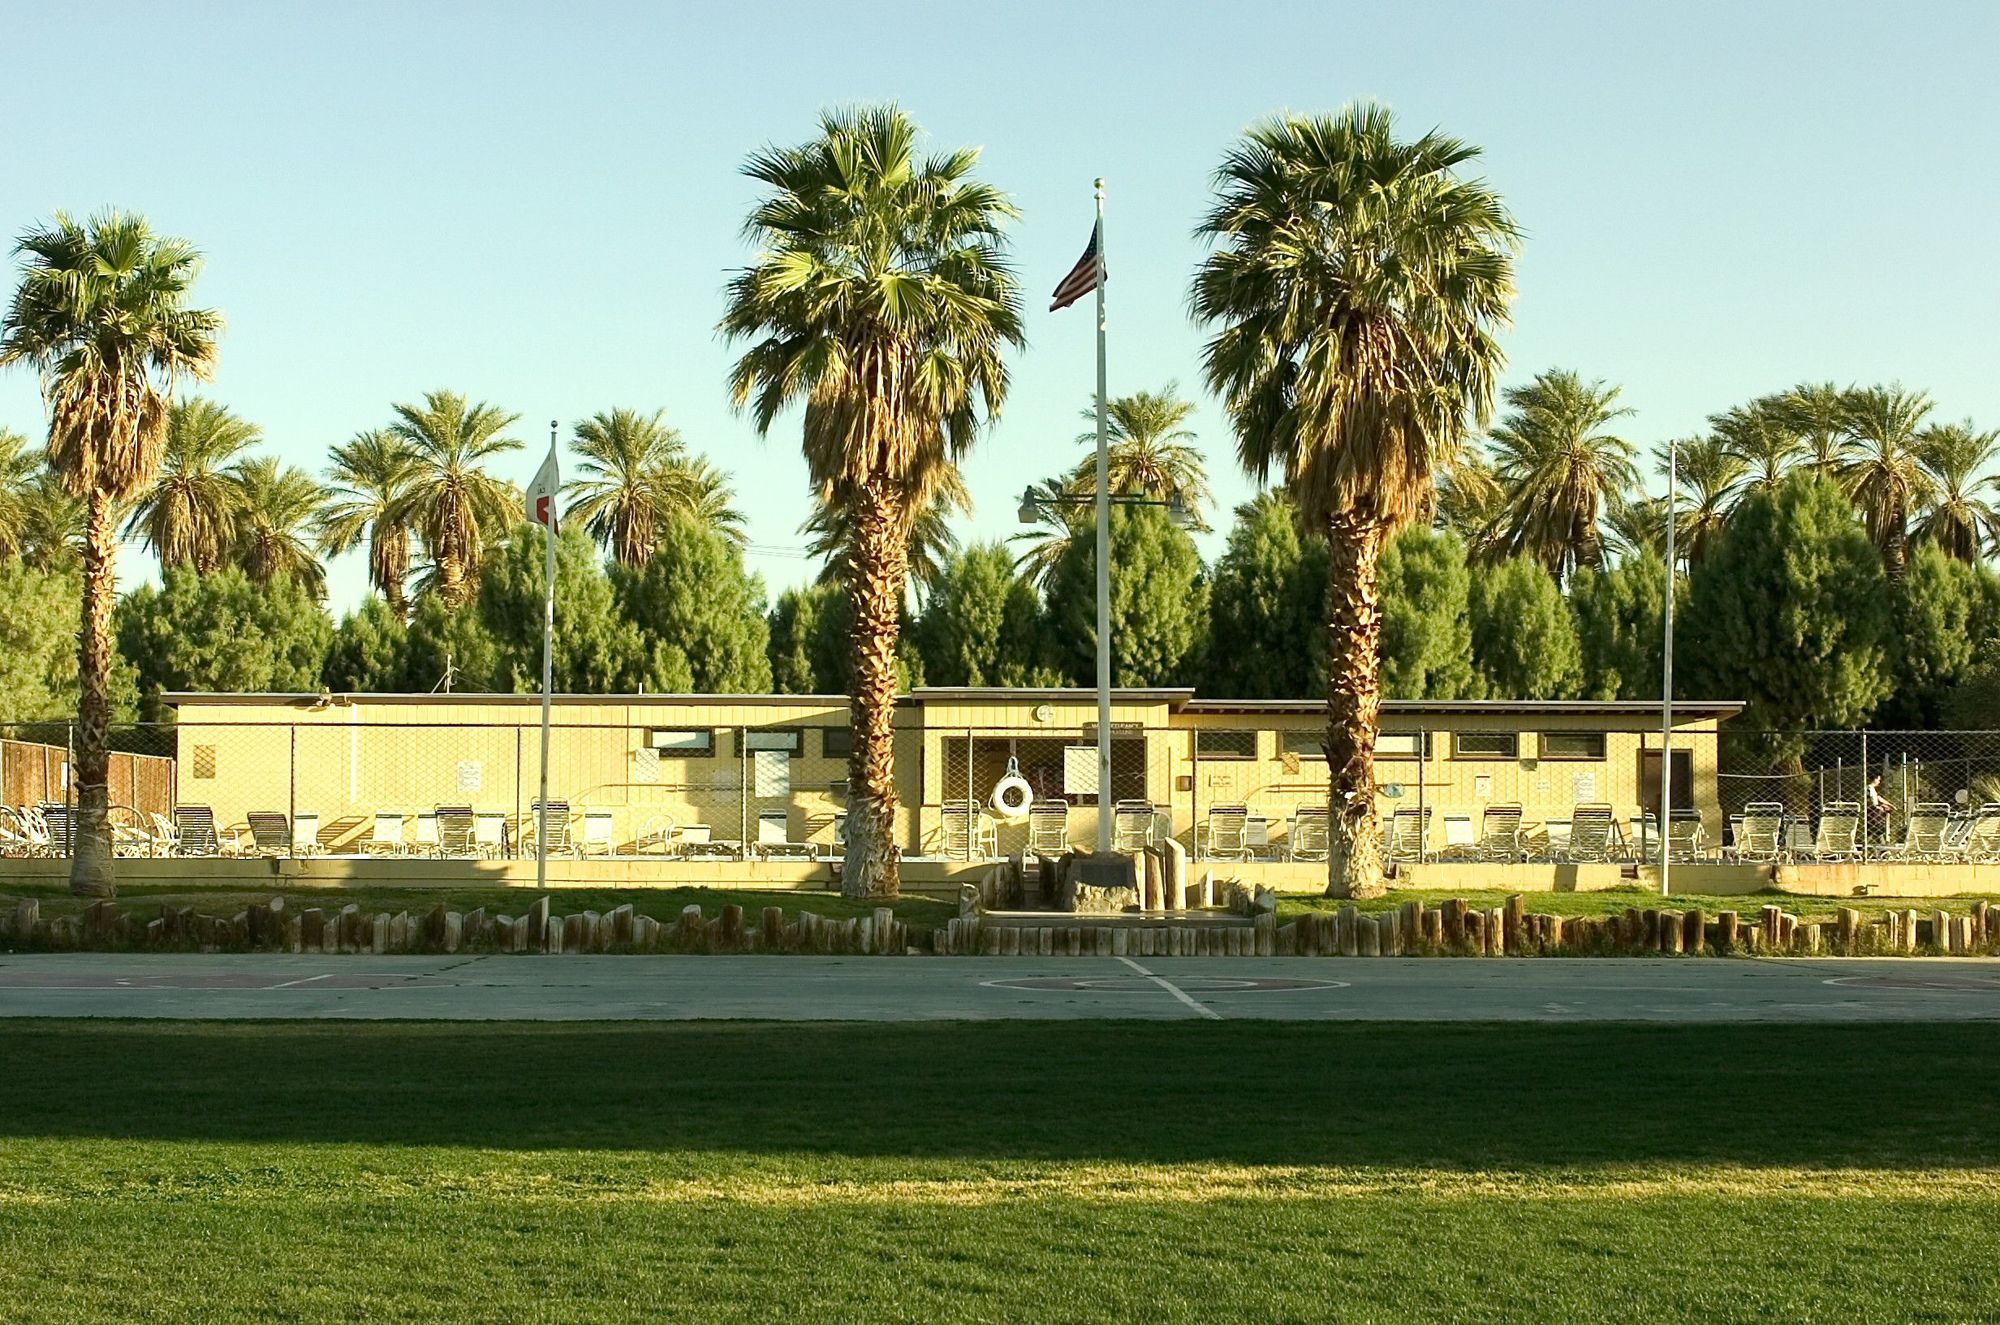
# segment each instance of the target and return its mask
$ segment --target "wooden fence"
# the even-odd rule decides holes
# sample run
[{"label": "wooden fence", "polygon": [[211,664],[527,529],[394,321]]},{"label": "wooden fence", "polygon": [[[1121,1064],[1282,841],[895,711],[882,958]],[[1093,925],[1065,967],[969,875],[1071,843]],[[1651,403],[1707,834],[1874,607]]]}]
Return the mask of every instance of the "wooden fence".
[{"label": "wooden fence", "polygon": [[[65,801],[69,798],[69,750],[59,745],[6,739],[0,741],[0,802],[13,807]],[[127,806],[146,814],[172,815],[176,794],[176,767],[173,758],[113,751],[110,757],[109,796],[111,804]]]}]

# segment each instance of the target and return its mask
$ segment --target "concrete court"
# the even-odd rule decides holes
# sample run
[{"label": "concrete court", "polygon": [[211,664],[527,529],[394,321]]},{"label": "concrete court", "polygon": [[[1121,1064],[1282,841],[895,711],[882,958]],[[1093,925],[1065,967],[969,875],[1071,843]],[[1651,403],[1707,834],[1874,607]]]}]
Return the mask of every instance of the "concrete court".
[{"label": "concrete court", "polygon": [[1248,959],[741,957],[367,957],[28,954],[0,957],[0,1017],[73,1016],[193,1018],[650,1019],[888,1020],[1035,1018],[1466,1020],[1709,1022],[2000,1021],[2000,961],[1971,959],[1692,960]]}]

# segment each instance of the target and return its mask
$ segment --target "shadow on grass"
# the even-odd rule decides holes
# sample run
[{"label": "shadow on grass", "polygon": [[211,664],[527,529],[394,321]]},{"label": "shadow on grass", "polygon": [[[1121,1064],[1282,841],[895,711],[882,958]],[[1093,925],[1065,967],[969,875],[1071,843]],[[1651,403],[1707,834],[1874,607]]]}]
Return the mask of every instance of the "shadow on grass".
[{"label": "shadow on grass", "polygon": [[1062,1023],[790,1024],[93,1023],[12,1021],[0,1030],[0,1138],[95,1138],[388,1144],[941,1158],[1536,1168],[1678,1161],[1773,1165],[1981,1167],[2000,1163],[2000,1025],[1828,1027]]}]

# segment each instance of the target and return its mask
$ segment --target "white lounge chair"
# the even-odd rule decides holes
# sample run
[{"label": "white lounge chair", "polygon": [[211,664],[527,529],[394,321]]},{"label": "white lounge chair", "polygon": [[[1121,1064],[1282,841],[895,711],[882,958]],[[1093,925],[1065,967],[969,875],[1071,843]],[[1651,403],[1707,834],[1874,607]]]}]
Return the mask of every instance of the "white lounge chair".
[{"label": "white lounge chair", "polygon": [[961,860],[988,859],[998,856],[997,829],[976,800],[949,801],[943,807],[941,825],[941,851],[944,858]]},{"label": "white lounge chair", "polygon": [[406,847],[404,839],[404,815],[399,812],[377,811],[373,817],[371,834],[365,845],[366,854],[381,855],[400,855],[405,853]]},{"label": "white lounge chair", "polygon": [[1206,814],[1198,856],[1212,860],[1243,860],[1250,856],[1246,839],[1248,815],[1247,805],[1211,805]]},{"label": "white lounge chair", "polygon": [[1329,858],[1330,850],[1329,808],[1324,805],[1302,805],[1295,808],[1288,828],[1286,848],[1287,858],[1296,861],[1324,861]]},{"label": "white lounge chair", "polygon": [[1432,810],[1427,806],[1420,809],[1413,807],[1397,809],[1390,821],[1387,845],[1387,854],[1391,860],[1421,861],[1428,852],[1428,829]]},{"label": "white lounge chair", "polygon": [[1757,863],[1774,863],[1782,857],[1784,814],[1783,806],[1775,801],[1747,804],[1735,827],[1734,856],[1739,861]]},{"label": "white lounge chair", "polygon": [[1480,833],[1475,855],[1483,861],[1510,863],[1520,860],[1524,853],[1522,841],[1522,807],[1517,804],[1490,804],[1482,810]]},{"label": "white lounge chair", "polygon": [[1129,799],[1115,802],[1113,810],[1113,851],[1125,852],[1141,851],[1153,845],[1157,824],[1157,810],[1149,800]]},{"label": "white lounge chair", "polygon": [[1043,800],[1032,803],[1028,818],[1028,835],[1026,850],[1029,855],[1061,856],[1069,850],[1067,829],[1069,805],[1063,800]]},{"label": "white lounge chair", "polygon": [[1814,858],[1823,861],[1847,861],[1859,858],[1859,837],[1862,815],[1860,804],[1853,802],[1829,802],[1822,806],[1811,851]]},{"label": "white lounge chair", "polygon": [[474,815],[473,848],[476,855],[482,858],[499,858],[505,854],[507,838],[506,829],[506,816],[498,812],[481,812]]},{"label": "white lounge chair", "polygon": [[1615,823],[1611,805],[1594,803],[1574,806],[1570,820],[1568,841],[1563,851],[1564,859],[1574,863],[1602,863],[1612,860],[1615,843]]},{"label": "white lounge chair", "polygon": [[613,813],[608,810],[587,810],[583,814],[583,833],[579,846],[579,854],[584,857],[608,857],[615,854],[615,822]]}]

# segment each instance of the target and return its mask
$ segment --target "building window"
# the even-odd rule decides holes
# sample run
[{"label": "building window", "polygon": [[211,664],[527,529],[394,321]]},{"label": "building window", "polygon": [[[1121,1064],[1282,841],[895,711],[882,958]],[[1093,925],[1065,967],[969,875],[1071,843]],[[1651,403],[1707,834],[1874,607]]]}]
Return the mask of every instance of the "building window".
[{"label": "building window", "polygon": [[1518,733],[1508,732],[1461,731],[1454,733],[1454,758],[1464,759],[1513,760],[1518,758]]},{"label": "building window", "polygon": [[1257,757],[1258,743],[1258,731],[1251,729],[1199,729],[1195,730],[1195,752],[1197,758],[1215,760],[1252,760]]},{"label": "building window", "polygon": [[821,749],[823,758],[845,760],[850,758],[853,746],[853,736],[852,727],[827,727],[821,729]]},{"label": "building window", "polygon": [[684,758],[697,758],[712,757],[714,753],[714,733],[712,729],[650,729],[648,743],[651,748],[668,756]]},{"label": "building window", "polygon": [[[1379,760],[1417,759],[1420,744],[1427,758],[1432,747],[1432,733],[1407,731],[1378,731],[1375,754]],[[1281,733],[1281,753],[1296,756],[1303,760],[1325,761],[1324,729],[1291,729]]]},{"label": "building window", "polygon": [[1606,734],[1601,732],[1574,731],[1542,732],[1539,737],[1539,754],[1541,758],[1551,760],[1603,761],[1606,757]]},{"label": "building window", "polygon": [[795,728],[772,728],[768,729],[750,729],[745,732],[745,750],[752,753],[763,751],[782,751],[792,758],[798,758],[803,754],[804,740],[803,730]]},{"label": "building window", "polygon": [[217,762],[216,747],[209,745],[198,745],[193,747],[191,777],[198,780],[209,780],[216,778]]},{"label": "building window", "polygon": [[1323,729],[1293,729],[1280,732],[1280,754],[1296,756],[1303,760],[1325,760]]}]

